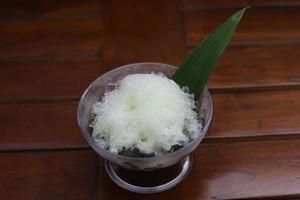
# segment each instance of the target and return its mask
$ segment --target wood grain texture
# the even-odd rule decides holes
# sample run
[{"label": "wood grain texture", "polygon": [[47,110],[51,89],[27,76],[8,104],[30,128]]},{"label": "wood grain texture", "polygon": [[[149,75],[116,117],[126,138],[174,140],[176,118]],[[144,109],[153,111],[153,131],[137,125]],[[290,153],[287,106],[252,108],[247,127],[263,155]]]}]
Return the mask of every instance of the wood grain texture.
[{"label": "wood grain texture", "polygon": [[[300,7],[273,7],[271,8],[251,8],[247,10],[238,28],[233,37],[231,44],[266,44],[287,43],[300,42],[300,24],[298,23],[300,20]],[[186,39],[187,45],[193,45],[198,43],[209,33],[239,9],[210,9],[190,10],[185,12],[186,28]]]},{"label": "wood grain texture", "polygon": [[153,62],[163,62],[177,65],[181,63],[186,53],[184,46],[183,25],[180,0],[166,0],[162,1],[158,0],[125,0],[103,0],[103,7],[104,41],[104,56],[103,60],[105,66],[118,66],[130,63],[150,61]]},{"label": "wood grain texture", "polygon": [[300,86],[300,59],[299,61],[300,50],[299,45],[260,45],[258,46],[229,46],[226,50],[217,67],[215,72],[212,75],[208,83],[209,87],[215,91],[234,90],[253,88],[251,89],[257,89],[265,87],[269,88]]},{"label": "wood grain texture", "polygon": [[25,149],[34,149],[55,148],[78,147],[87,146],[82,135],[81,134],[76,121],[77,102],[57,102],[53,103],[18,104],[0,104],[0,125],[1,129],[0,140],[0,150]]},{"label": "wood grain texture", "polygon": [[77,57],[66,57],[50,58],[27,60],[5,61],[0,61],[0,99],[8,99],[15,98],[13,99],[28,98],[42,98],[62,96],[75,96],[79,97],[91,82],[109,69],[102,66],[100,57],[92,56],[81,56]]},{"label": "wood grain texture", "polygon": [[299,134],[300,130],[299,122],[300,118],[300,105],[299,101],[300,97],[300,90],[288,90],[284,91],[271,91],[259,92],[241,93],[219,94],[213,95],[214,114],[208,135],[208,137],[242,137],[262,135],[270,135]]},{"label": "wood grain texture", "polygon": [[20,199],[24,200],[43,199],[54,199],[61,200],[65,199],[80,200],[94,199],[96,193],[97,171],[98,171],[97,156],[92,151],[88,150],[89,151],[66,151],[48,152],[4,153],[0,154],[0,198],[3,199],[15,200]]},{"label": "wood grain texture", "polygon": [[[0,199],[95,199],[96,193],[99,200],[122,199],[127,200],[142,199],[148,200],[165,199],[225,199],[248,198],[300,198],[300,129],[299,125],[300,115],[300,90],[295,89],[300,84],[299,70],[300,12],[299,1],[265,0],[238,0],[234,1],[224,0],[125,0],[40,0],[13,0],[9,2],[3,2],[0,11],[0,129]],[[100,74],[115,67],[129,63],[145,61],[170,63],[176,65],[180,64],[188,51],[187,47],[191,48],[224,20],[245,4],[249,4],[254,7],[248,10],[229,48],[226,52],[208,86],[217,93],[213,94],[214,110],[212,125],[205,140],[195,152],[193,169],[187,178],[175,188],[163,193],[152,195],[139,195],[127,192],[114,184],[105,173],[102,159],[100,159],[100,169],[98,174],[98,157],[88,146],[81,135],[76,120],[77,99],[85,87]],[[250,90],[278,88],[283,86],[294,89],[262,92],[244,92]],[[242,93],[232,92],[243,89]]]},{"label": "wood grain texture", "polygon": [[[300,94],[300,90],[286,90],[282,91],[271,91],[259,92],[239,93],[213,94],[214,111],[212,123],[206,138],[206,142],[213,141],[216,139],[229,139],[233,138],[239,140],[251,140],[258,137],[300,137],[300,131],[299,125],[300,115],[300,105],[298,101]],[[57,148],[68,147],[72,148],[77,147],[88,147],[80,132],[76,120],[76,116],[77,102],[70,102],[65,102],[40,103],[30,104],[4,104],[0,105],[0,125],[1,129],[0,142],[0,150]]]},{"label": "wood grain texture", "polygon": [[299,171],[300,165],[300,140],[286,140],[282,141],[262,142],[248,142],[224,144],[201,144],[195,152],[193,162],[193,167],[189,175],[184,181],[174,188],[165,192],[153,195],[140,195],[131,193],[124,190],[115,185],[107,176],[101,167],[99,174],[98,199],[103,199],[110,200],[123,198],[123,200],[146,199],[156,200],[161,199],[187,200],[200,199],[227,199],[265,197],[274,197],[278,196],[282,197],[291,195],[300,197],[299,187],[300,187]]},{"label": "wood grain texture", "polygon": [[300,5],[300,2],[297,0],[184,0],[184,3],[187,5],[191,8],[196,6],[204,8],[206,7],[210,7],[214,8],[219,7],[235,7],[240,6],[238,7],[245,6],[249,6],[253,7],[258,6],[293,6]]},{"label": "wood grain texture", "polygon": [[[82,56],[77,58],[72,57],[60,58],[52,58],[28,60],[10,61],[0,61],[0,98],[25,98],[38,97],[61,96],[79,96],[91,81],[101,74],[111,69],[111,67],[101,66],[101,57],[91,56]],[[300,72],[298,56],[300,52],[298,45],[277,45],[275,46],[232,46],[227,49],[216,70],[213,74],[209,82],[209,88],[215,91],[247,89],[252,88],[265,87],[300,86]]]},{"label": "wood grain texture", "polygon": [[0,12],[0,18],[28,18],[37,17],[41,18],[50,17],[65,17],[94,14],[100,14],[101,8],[101,0],[38,0],[40,1],[34,0],[13,0],[11,1],[3,1],[1,5]]},{"label": "wood grain texture", "polygon": [[99,54],[101,43],[101,22],[100,18],[87,18],[85,19],[58,19],[36,20],[8,20],[0,21],[0,35],[1,39],[0,52],[0,60],[18,57],[35,56],[72,55],[83,53]]}]

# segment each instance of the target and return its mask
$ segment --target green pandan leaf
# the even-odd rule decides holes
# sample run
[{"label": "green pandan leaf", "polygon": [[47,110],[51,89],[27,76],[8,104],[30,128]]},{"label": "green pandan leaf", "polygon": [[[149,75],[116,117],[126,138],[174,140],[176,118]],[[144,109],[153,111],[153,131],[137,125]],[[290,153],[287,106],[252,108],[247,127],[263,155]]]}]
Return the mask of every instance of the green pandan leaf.
[{"label": "green pandan leaf", "polygon": [[202,92],[205,86],[219,59],[223,53],[228,44],[231,39],[234,32],[244,12],[248,7],[247,7],[237,12],[226,20],[226,21],[204,39],[192,52],[184,61],[179,68],[171,78],[178,84],[183,87],[188,86],[190,92],[195,94],[195,99],[198,99]]}]

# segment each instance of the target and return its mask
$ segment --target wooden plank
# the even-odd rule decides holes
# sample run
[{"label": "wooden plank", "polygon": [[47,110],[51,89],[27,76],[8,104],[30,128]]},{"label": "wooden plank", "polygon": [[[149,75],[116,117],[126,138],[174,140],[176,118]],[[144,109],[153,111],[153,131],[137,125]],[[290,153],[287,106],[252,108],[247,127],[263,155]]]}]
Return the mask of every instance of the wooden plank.
[{"label": "wooden plank", "polygon": [[101,44],[101,22],[100,18],[88,18],[84,19],[58,19],[36,20],[12,20],[0,21],[0,35],[1,39],[0,54],[0,59],[8,59],[16,57],[34,56],[65,55],[87,53],[98,54]]},{"label": "wooden plank", "polygon": [[287,0],[289,1],[283,0],[184,0],[184,3],[190,7],[194,7],[195,6],[204,8],[207,7],[235,7],[239,6],[240,7],[245,6],[249,6],[253,7],[258,6],[293,6],[300,5],[298,0]]},{"label": "wooden plank", "polygon": [[[298,101],[300,94],[300,90],[286,90],[284,91],[252,92],[246,93],[238,93],[216,94],[213,95],[214,110],[212,123],[206,139],[207,142],[219,139],[253,140],[258,137],[266,137],[270,136],[269,139],[273,137],[299,137],[300,133],[299,118],[300,105]],[[77,102],[53,102],[51,103],[21,104],[0,104],[0,126],[1,130],[0,139],[0,150],[59,148],[88,147],[82,136],[77,125],[76,116]]]},{"label": "wooden plank", "polygon": [[66,151],[48,152],[4,153],[0,154],[0,198],[14,200],[21,199],[25,200],[40,199],[67,199],[82,200],[93,199],[96,193],[97,171],[98,170],[97,157],[92,151],[88,150],[89,151]]},{"label": "wooden plank", "polygon": [[59,96],[80,96],[88,85],[95,79],[103,73],[110,69],[102,66],[100,57],[92,56],[82,56],[80,57],[50,58],[42,59],[24,60],[4,61],[0,61],[0,99],[23,98],[43,98]]},{"label": "wooden plank", "polygon": [[[300,42],[300,24],[298,23],[300,20],[300,7],[274,7],[272,8],[250,8],[245,14],[233,38],[232,44],[271,44]],[[193,45],[199,43],[208,33],[212,31],[220,24],[233,14],[237,9],[230,9],[209,9],[189,10],[185,12],[186,26],[186,37],[187,45]]]},{"label": "wooden plank", "polygon": [[[91,81],[101,74],[113,68],[101,65],[100,57],[90,56],[83,56],[78,58],[73,57],[10,61],[0,61],[0,98],[24,98],[37,97],[60,96],[79,96]],[[274,46],[232,46],[228,48],[212,76],[209,82],[209,87],[215,91],[236,90],[263,87],[288,87],[300,85],[300,77],[296,74],[300,74],[299,61],[298,57],[300,50],[297,45],[278,45]]]},{"label": "wooden plank", "polygon": [[140,195],[128,192],[115,185],[107,176],[102,166],[99,173],[98,199],[104,199],[108,200],[119,199],[127,200],[136,199],[149,199],[153,200],[164,199],[184,200],[201,199],[228,199],[247,198],[270,197],[281,197],[280,200],[287,196],[300,197],[299,187],[300,187],[299,171],[300,165],[300,140],[284,140],[282,141],[248,142],[221,144],[201,144],[195,152],[193,162],[193,167],[187,178],[180,184],[171,190],[161,193],[153,195]]},{"label": "wooden plank", "polygon": [[300,90],[287,90],[283,91],[270,91],[260,92],[238,93],[218,94],[214,94],[213,97],[214,112],[211,126],[209,132],[208,137],[215,138],[246,137],[269,135],[288,135],[290,134],[299,135],[300,131],[299,121],[300,119],[300,105],[299,101],[300,97]]},{"label": "wooden plank", "polygon": [[121,0],[103,0],[103,7],[104,39],[104,66],[118,66],[135,62],[143,62],[147,61],[154,62],[163,62],[178,65],[183,59],[186,53],[184,47],[183,22],[181,12],[181,1],[166,0],[162,1],[158,0],[129,0],[125,1]]},{"label": "wooden plank", "polygon": [[100,0],[42,0],[38,1],[34,0],[14,0],[10,1],[6,1],[2,2],[2,5],[0,9],[0,18],[13,18],[44,17],[53,17],[74,16],[90,14],[99,14],[100,10]]},{"label": "wooden plank", "polygon": [[57,102],[53,103],[18,104],[0,104],[0,125],[1,129],[0,140],[0,149],[3,150],[18,149],[61,148],[70,147],[87,146],[86,142],[81,134],[77,124],[76,116],[77,102]]},{"label": "wooden plank", "polygon": [[215,72],[212,75],[208,85],[211,89],[220,91],[229,90],[229,89],[234,90],[247,89],[251,88],[256,89],[267,87],[267,88],[278,87],[285,87],[300,86],[300,63],[299,58],[300,50],[299,45],[259,45],[257,46],[229,46],[220,60]]}]

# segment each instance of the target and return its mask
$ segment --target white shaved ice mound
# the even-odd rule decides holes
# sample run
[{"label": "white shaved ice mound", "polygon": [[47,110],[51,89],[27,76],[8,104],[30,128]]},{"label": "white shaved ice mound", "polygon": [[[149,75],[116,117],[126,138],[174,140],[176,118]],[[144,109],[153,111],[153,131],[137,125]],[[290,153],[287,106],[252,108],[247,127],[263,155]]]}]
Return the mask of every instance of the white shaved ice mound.
[{"label": "white shaved ice mound", "polygon": [[96,142],[103,148],[115,153],[119,152],[126,149],[139,149],[141,153],[160,155],[164,152],[171,151],[172,145],[184,145],[191,141],[202,128],[195,111],[196,107],[195,102],[192,95],[182,90],[174,81],[169,79],[162,75],[150,74],[133,74],[125,77],[114,90],[106,93],[102,99],[93,105],[92,113],[95,117],[91,125],[93,129],[92,135]]}]

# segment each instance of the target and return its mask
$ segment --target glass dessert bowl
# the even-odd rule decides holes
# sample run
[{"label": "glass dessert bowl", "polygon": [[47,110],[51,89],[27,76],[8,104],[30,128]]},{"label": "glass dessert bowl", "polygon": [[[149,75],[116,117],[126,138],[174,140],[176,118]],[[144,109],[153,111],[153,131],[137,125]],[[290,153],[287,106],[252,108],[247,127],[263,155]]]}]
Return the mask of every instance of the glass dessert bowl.
[{"label": "glass dessert bowl", "polygon": [[[205,88],[197,103],[197,110],[198,116],[201,120],[202,124],[201,132],[197,133],[195,138],[187,144],[174,152],[168,153],[162,156],[141,158],[124,156],[113,153],[100,147],[95,141],[90,130],[91,112],[93,106],[105,93],[115,89],[117,82],[121,80],[126,76],[130,74],[138,74],[161,73],[168,77],[170,77],[176,71],[177,67],[171,65],[158,63],[137,63],[123,66],[115,69],[104,74],[95,80],[85,91],[80,100],[78,107],[77,118],[80,129],[84,137],[91,147],[101,156],[106,160],[105,164],[106,170],[111,179],[120,186],[130,191],[141,193],[153,193],[163,191],[173,187],[183,180],[183,179],[188,173],[191,166],[191,159],[190,155],[197,147],[207,132],[212,116],[212,103],[210,95],[207,89]],[[156,180],[154,184],[149,185],[145,184],[135,183],[128,179],[128,176],[123,176],[125,171],[132,174],[132,176],[146,172],[140,176],[146,179],[148,178],[145,176],[157,176],[154,174],[158,171],[161,175],[162,170],[178,168],[170,176],[170,178],[159,183]],[[157,177],[159,180],[161,177]]]}]

